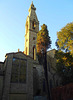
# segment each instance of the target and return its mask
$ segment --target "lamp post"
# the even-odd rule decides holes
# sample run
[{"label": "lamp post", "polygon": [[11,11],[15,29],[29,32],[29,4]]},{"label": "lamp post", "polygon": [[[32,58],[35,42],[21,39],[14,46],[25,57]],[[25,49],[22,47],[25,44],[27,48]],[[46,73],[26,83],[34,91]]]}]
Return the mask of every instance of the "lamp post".
[{"label": "lamp post", "polygon": [[41,53],[42,53],[43,65],[45,78],[46,79],[47,91],[48,100],[51,100],[50,95],[49,87],[48,78],[47,65],[47,59],[46,50],[44,53],[44,48],[42,48]]}]

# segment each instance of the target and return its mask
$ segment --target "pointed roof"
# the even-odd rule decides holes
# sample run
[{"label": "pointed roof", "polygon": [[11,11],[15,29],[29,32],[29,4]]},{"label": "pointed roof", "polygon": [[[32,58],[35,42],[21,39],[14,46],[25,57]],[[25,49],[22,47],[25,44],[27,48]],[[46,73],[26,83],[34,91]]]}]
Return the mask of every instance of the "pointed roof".
[{"label": "pointed roof", "polygon": [[32,0],[31,7],[34,7],[33,2]]},{"label": "pointed roof", "polygon": [[35,5],[34,7],[33,0],[30,6],[29,11],[32,10],[30,9],[36,10]]}]

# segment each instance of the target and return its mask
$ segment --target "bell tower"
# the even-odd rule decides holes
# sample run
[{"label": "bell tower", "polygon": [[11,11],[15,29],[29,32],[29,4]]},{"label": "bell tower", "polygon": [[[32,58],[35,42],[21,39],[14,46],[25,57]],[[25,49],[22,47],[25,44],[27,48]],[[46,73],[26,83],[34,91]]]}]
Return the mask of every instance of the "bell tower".
[{"label": "bell tower", "polygon": [[39,30],[39,23],[35,10],[36,12],[36,9],[34,5],[33,6],[33,2],[32,2],[28,11],[29,11],[29,15],[27,17],[25,27],[25,47],[24,52],[25,54],[30,56],[31,57],[35,60],[36,60],[36,51],[37,53],[36,48],[36,42],[37,34]]}]

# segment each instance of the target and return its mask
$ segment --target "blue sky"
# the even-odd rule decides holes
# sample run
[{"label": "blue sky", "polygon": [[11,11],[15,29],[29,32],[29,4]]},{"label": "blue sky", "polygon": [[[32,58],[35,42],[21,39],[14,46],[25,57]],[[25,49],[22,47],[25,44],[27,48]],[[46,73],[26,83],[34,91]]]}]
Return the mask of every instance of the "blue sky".
[{"label": "blue sky", "polygon": [[[28,10],[32,1],[32,0],[0,0],[0,61],[4,61],[5,57],[5,54],[8,53],[13,52],[17,52],[19,47],[20,51],[24,51],[24,44],[25,26],[26,18],[28,15]],[[46,24],[48,26],[49,34],[51,38],[52,42],[52,49],[56,48],[55,46],[55,42],[57,38],[57,34],[56,36],[57,31],[58,31],[68,23],[72,22],[73,20],[73,0],[33,0],[34,6],[35,4],[36,10],[36,11],[39,22],[40,23],[39,28],[40,29],[42,24]]]}]

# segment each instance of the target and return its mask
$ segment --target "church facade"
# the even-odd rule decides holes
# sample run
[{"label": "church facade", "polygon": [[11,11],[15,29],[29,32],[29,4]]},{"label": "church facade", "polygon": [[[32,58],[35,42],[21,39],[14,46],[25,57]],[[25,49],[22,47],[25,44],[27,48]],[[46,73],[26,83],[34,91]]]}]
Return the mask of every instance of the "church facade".
[{"label": "church facade", "polygon": [[[36,42],[37,34],[39,30],[39,22],[35,10],[36,12],[36,9],[32,2],[29,9],[29,15],[27,17],[25,27],[26,31],[25,32],[25,44],[24,53],[20,51],[16,52],[9,53],[4,57],[6,57],[4,62],[0,62],[0,100],[34,100],[35,96],[40,96],[48,98],[47,97],[47,90],[46,83],[45,79],[43,66],[39,64],[36,54],[37,53],[36,48]],[[51,88],[58,86],[59,82],[58,79],[59,79],[55,72],[55,70],[56,60],[54,56],[55,52],[55,49],[52,50],[47,52],[47,64],[48,74],[49,90],[50,92]],[[51,97],[51,94],[50,95]]]}]

